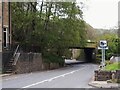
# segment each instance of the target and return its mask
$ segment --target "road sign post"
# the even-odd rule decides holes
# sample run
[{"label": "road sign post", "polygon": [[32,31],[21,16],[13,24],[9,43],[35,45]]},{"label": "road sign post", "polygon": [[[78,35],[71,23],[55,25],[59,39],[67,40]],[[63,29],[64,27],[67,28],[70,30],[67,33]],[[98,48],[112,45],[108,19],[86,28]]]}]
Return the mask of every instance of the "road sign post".
[{"label": "road sign post", "polygon": [[104,59],[103,61],[104,57],[104,49],[102,47],[102,61],[101,65],[102,63],[102,69],[104,65]]},{"label": "road sign post", "polygon": [[103,48],[103,69],[105,66],[105,48]]},{"label": "road sign post", "polygon": [[102,70],[105,66],[105,50],[108,49],[107,45],[107,41],[105,40],[100,40],[100,44],[98,48],[99,49],[103,50],[102,51],[102,62],[101,60]]}]

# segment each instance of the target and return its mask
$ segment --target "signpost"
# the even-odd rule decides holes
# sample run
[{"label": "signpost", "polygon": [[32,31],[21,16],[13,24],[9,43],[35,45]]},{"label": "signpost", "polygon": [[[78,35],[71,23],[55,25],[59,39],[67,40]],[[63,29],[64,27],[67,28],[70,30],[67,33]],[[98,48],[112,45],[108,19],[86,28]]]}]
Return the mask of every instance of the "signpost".
[{"label": "signpost", "polygon": [[100,40],[99,46],[98,49],[102,49],[102,60],[101,65],[102,63],[102,68],[106,67],[105,66],[105,50],[108,49],[107,42],[106,40]]}]

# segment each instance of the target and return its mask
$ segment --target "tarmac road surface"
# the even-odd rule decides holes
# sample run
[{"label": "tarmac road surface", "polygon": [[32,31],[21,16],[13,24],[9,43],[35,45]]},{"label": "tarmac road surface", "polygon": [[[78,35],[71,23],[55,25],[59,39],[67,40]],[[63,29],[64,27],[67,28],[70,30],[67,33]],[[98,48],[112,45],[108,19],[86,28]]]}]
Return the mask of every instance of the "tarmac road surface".
[{"label": "tarmac road surface", "polygon": [[46,71],[40,72],[36,72],[24,74],[11,75],[11,76],[2,77],[2,88],[92,88],[92,87],[88,85],[88,84],[93,76],[94,74],[94,70],[98,68],[98,65],[93,64],[89,63],[82,63],[84,64],[79,64],[69,65],[66,67],[65,67],[58,69]]}]

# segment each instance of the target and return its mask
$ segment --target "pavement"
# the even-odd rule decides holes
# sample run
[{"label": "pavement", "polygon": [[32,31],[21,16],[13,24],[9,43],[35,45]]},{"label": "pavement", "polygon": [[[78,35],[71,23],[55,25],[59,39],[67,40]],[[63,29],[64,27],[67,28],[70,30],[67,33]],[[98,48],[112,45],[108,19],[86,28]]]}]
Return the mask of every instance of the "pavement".
[{"label": "pavement", "polygon": [[94,76],[89,83],[88,85],[89,85],[96,88],[120,88],[120,84],[116,83],[107,83],[107,81],[94,81]]},{"label": "pavement", "polygon": [[0,77],[3,77],[13,75],[11,74],[0,74]]}]

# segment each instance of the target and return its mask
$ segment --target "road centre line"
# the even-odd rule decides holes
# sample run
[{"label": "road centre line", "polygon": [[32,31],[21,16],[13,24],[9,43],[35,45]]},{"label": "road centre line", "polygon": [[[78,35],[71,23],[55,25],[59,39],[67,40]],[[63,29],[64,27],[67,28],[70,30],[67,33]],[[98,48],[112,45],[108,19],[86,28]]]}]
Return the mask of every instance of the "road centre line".
[{"label": "road centre line", "polygon": [[61,77],[65,77],[67,75],[72,74],[80,70],[82,70],[86,67],[79,69],[63,74],[58,76],[56,76],[52,78],[48,79],[38,82],[32,84],[22,87],[23,88],[27,88],[40,84],[45,82],[49,82],[53,80]]}]

